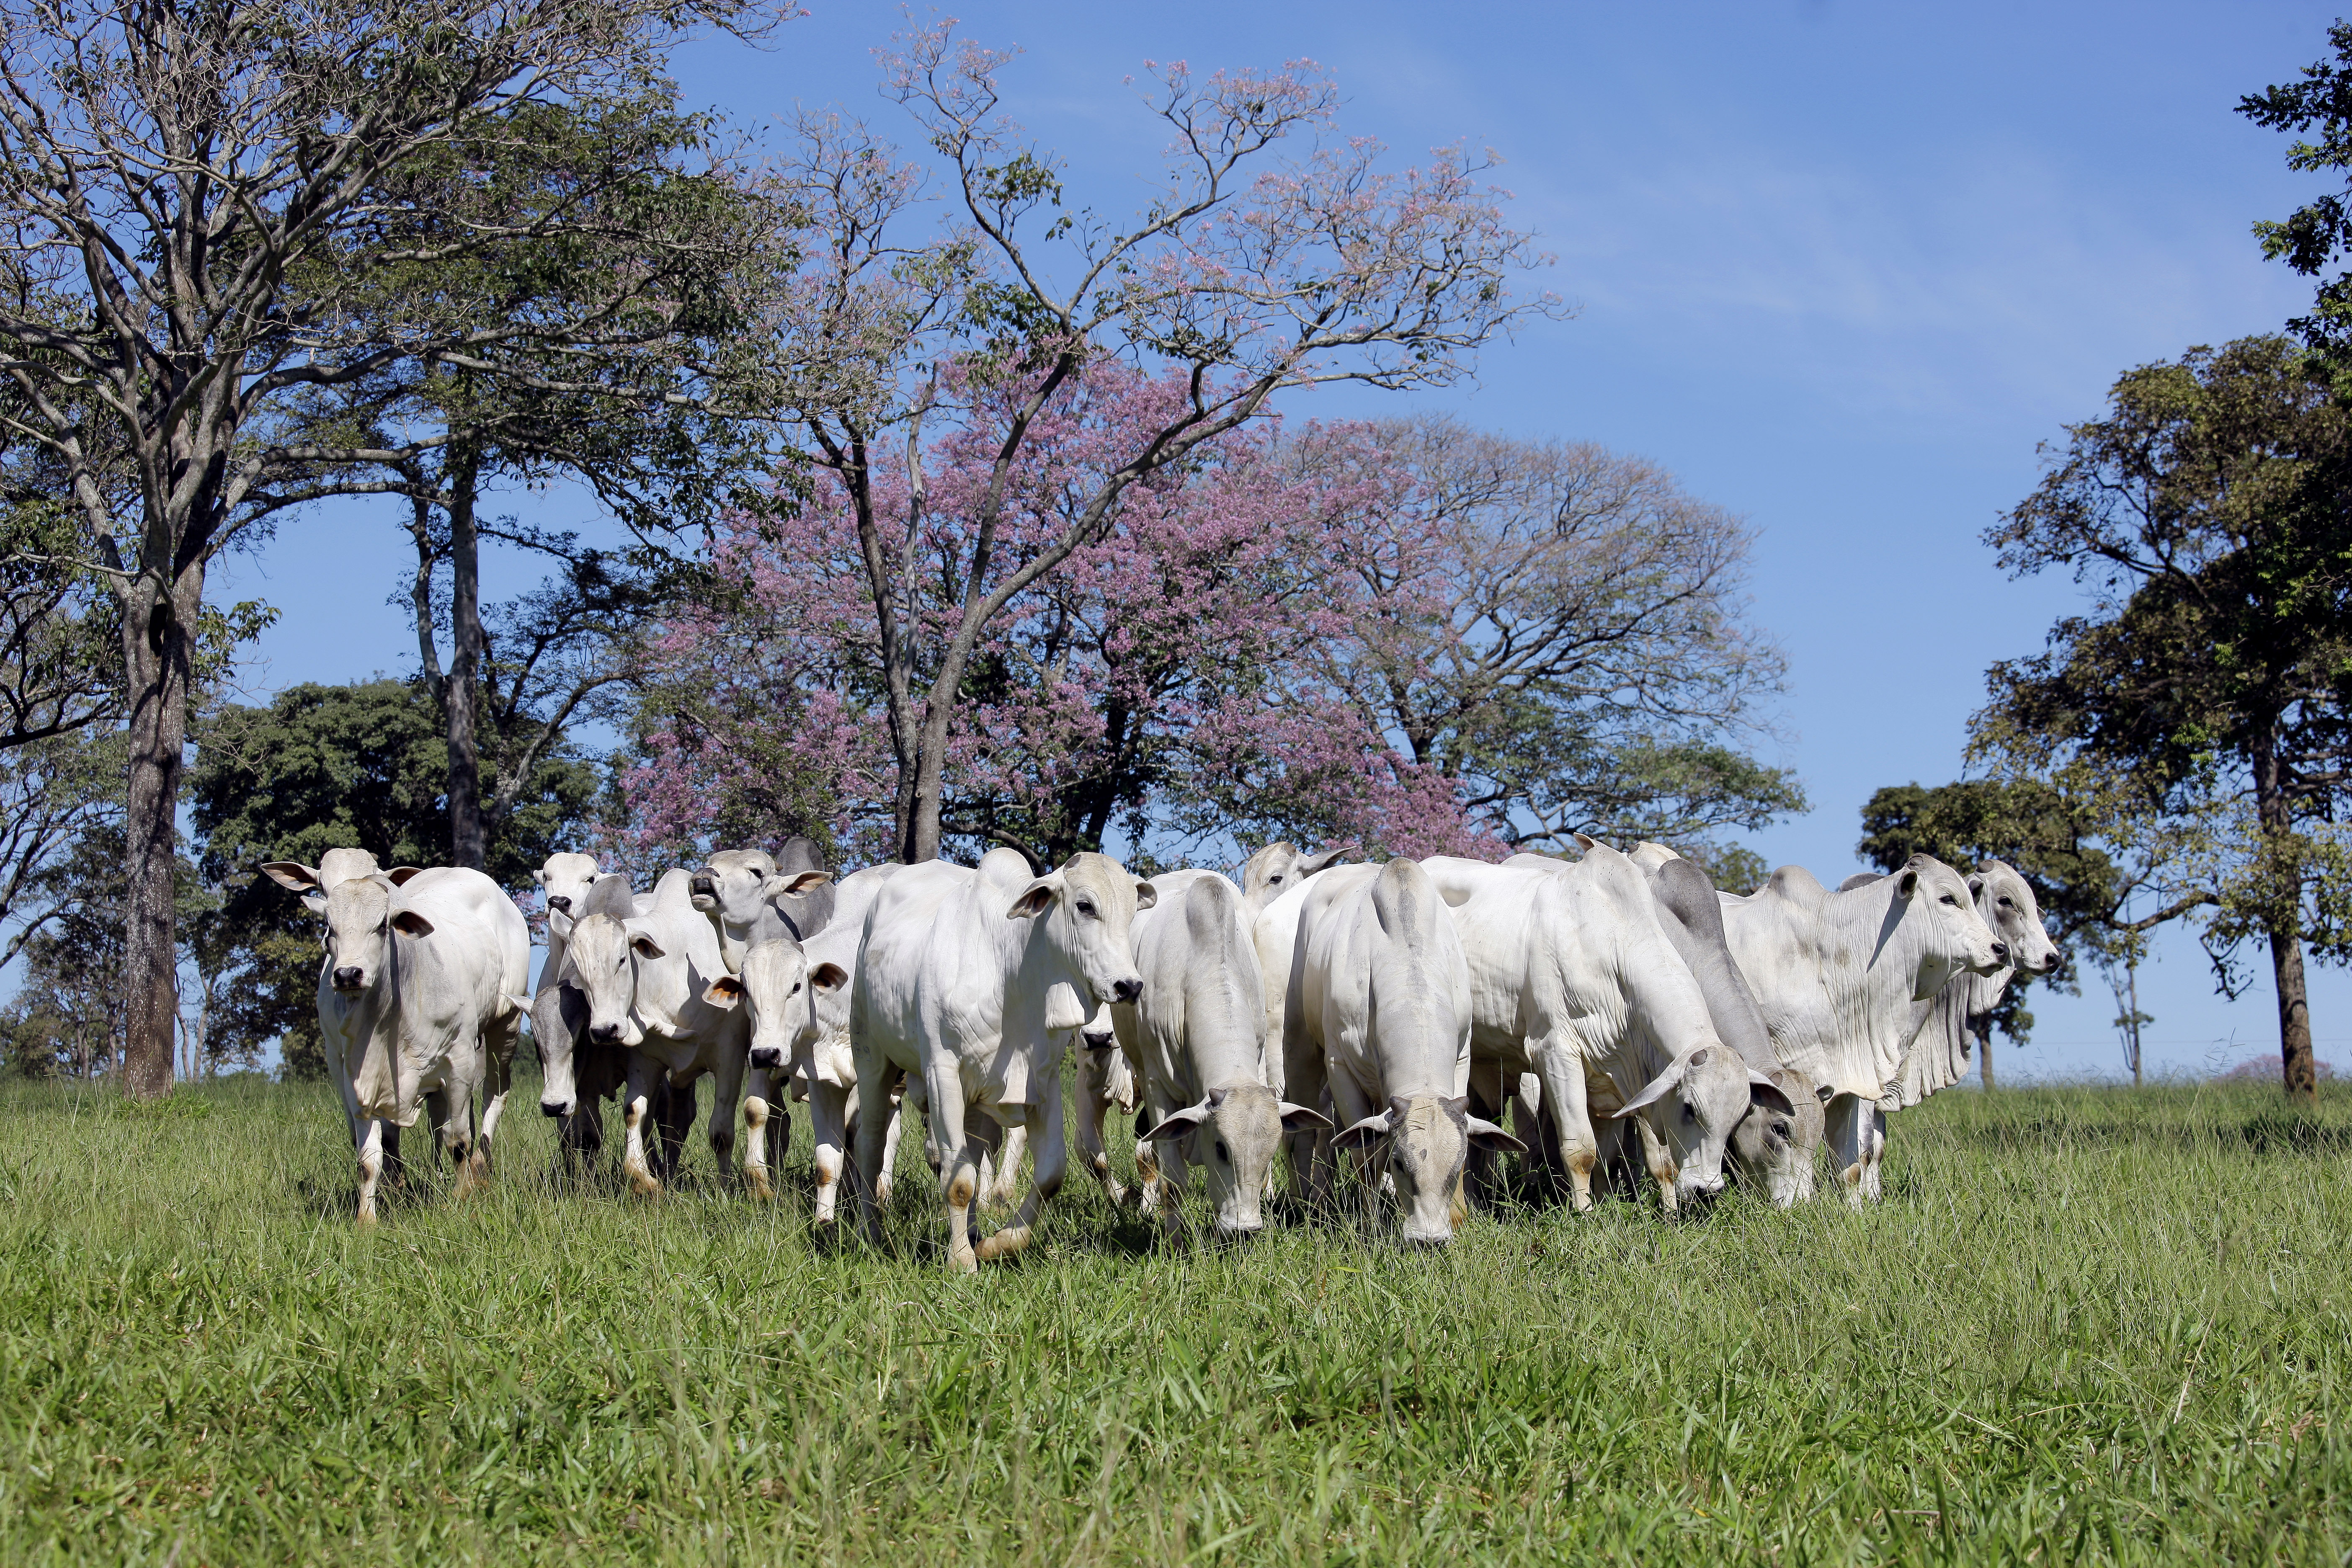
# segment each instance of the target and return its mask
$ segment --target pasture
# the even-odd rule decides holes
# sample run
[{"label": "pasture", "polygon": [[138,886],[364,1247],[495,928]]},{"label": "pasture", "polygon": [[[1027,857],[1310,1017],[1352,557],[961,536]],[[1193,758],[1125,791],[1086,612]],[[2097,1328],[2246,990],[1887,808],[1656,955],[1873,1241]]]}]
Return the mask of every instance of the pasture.
[{"label": "pasture", "polygon": [[1735,1194],[1697,1223],[1615,1203],[1474,1220],[1448,1250],[1412,1254],[1372,1235],[1288,1226],[1231,1252],[1172,1253],[1076,1175],[1027,1256],[962,1280],[942,1273],[933,1187],[914,1136],[904,1144],[890,1257],[810,1239],[804,1107],[778,1205],[758,1208],[713,1178],[698,1126],[681,1190],[653,1206],[618,1192],[558,1193],[526,1077],[491,1194],[459,1207],[429,1167],[371,1236],[352,1228],[351,1154],[328,1090],[229,1083],[135,1109],[111,1092],[18,1085],[0,1092],[0,1559],[11,1563],[1365,1563],[2343,1562],[2352,1542],[2352,1095],[2291,1113],[2270,1087],[1949,1093],[1895,1120],[1884,1205],[1861,1215],[1822,1201],[1784,1215]]}]

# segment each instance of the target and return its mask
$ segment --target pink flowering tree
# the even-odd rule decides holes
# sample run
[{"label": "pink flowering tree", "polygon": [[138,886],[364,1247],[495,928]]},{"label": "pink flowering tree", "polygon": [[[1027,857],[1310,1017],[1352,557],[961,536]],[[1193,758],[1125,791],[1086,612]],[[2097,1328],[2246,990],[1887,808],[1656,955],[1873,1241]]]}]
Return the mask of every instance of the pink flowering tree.
[{"label": "pink flowering tree", "polygon": [[[1192,669],[1142,712],[1131,700],[1154,685],[1150,616],[1109,616],[1116,596],[1186,557],[1149,542],[1154,498],[1190,493],[1189,468],[1223,467],[1211,449],[1265,416],[1281,393],[1345,380],[1397,389],[1444,385],[1465,372],[1477,349],[1528,313],[1557,310],[1551,297],[1514,298],[1512,281],[1542,257],[1505,218],[1485,162],[1441,149],[1421,166],[1392,168],[1378,143],[1332,133],[1336,89],[1309,66],[1196,78],[1181,63],[1153,68],[1143,102],[1170,132],[1164,173],[1147,207],[1123,221],[1066,206],[1060,165],[1001,113],[999,76],[1013,56],[954,38],[950,23],[906,34],[884,58],[888,91],[915,119],[934,162],[907,164],[863,127],[829,115],[804,119],[789,177],[824,244],[809,253],[789,328],[810,352],[789,400],[819,480],[798,521],[775,535],[808,555],[800,593],[858,663],[852,768],[866,769],[876,730],[892,764],[888,848],[912,861],[940,853],[951,770],[992,805],[954,824],[957,832],[1051,847],[1087,842],[1146,787],[1106,762],[1114,753],[1150,776],[1192,763],[1148,744],[1168,714],[1241,744],[1252,739]],[[1103,705],[1085,700],[1066,673],[1087,659],[1118,670]],[[935,184],[950,217],[935,229],[918,222]],[[831,674],[817,658],[793,675],[814,693]],[[1100,398],[1117,396],[1119,417],[1093,417]]]},{"label": "pink flowering tree", "polygon": [[[1357,551],[1384,534],[1366,523],[1390,499],[1376,450],[1317,471],[1286,462],[1271,428],[1236,428],[1129,486],[1108,531],[1071,550],[1061,571],[1031,578],[974,640],[950,731],[940,815],[944,840],[967,853],[1004,843],[1045,864],[1110,843],[1147,864],[1284,835],[1318,841],[1341,837],[1399,852],[1498,853],[1503,840],[1467,824],[1453,780],[1403,754],[1324,672],[1370,611]],[[888,738],[888,662],[872,616],[855,500],[827,473],[798,510],[734,521],[715,549],[713,575],[735,591],[679,616],[660,636],[661,678],[644,688],[636,763],[622,777],[634,849],[654,858],[719,842],[761,843],[798,831],[830,839],[846,859],[880,858],[897,849],[899,759]],[[1018,462],[1002,479],[980,420],[951,426],[911,465],[876,476],[874,502],[900,513],[914,474],[926,489],[916,531],[885,540],[886,560],[922,647],[940,647],[958,621],[981,508],[993,504],[998,569],[1013,574],[1066,534],[1069,516],[1144,432],[1162,426],[1189,395],[1181,378],[1097,361],[1034,415]],[[968,386],[951,365],[941,384],[981,408],[1019,394]]]}]

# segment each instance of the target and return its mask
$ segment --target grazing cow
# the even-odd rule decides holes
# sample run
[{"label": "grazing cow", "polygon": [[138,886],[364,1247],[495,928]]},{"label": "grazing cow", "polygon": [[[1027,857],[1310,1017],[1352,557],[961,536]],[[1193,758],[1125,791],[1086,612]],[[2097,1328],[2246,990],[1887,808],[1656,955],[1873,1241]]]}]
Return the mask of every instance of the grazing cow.
[{"label": "grazing cow", "polygon": [[1762,1013],[1777,1055],[1807,1081],[1829,1088],[1826,1135],[1849,1202],[1858,1205],[1879,1196],[1885,1108],[1899,1103],[1904,1062],[1948,983],[1958,973],[1990,974],[2007,964],[2008,949],[1978,914],[1965,881],[1951,868],[1929,856],[1916,855],[1897,874],[1832,893],[1801,867],[1782,867],[1759,891],[1744,897],[1719,893],[1728,946]]},{"label": "grazing cow", "polygon": [[1661,928],[1697,980],[1717,1032],[1746,1062],[1780,1088],[1791,1110],[1759,1103],[1751,1107],[1735,1130],[1727,1149],[1730,1169],[1739,1179],[1761,1191],[1776,1206],[1786,1208],[1812,1194],[1824,1123],[1822,1086],[1807,1083],[1775,1053],[1759,1007],[1730,953],[1716,889],[1703,871],[1665,846],[1643,841],[1630,857],[1649,878]]},{"label": "grazing cow", "polygon": [[1311,856],[1304,855],[1287,841],[1276,841],[1259,849],[1249,858],[1244,868],[1242,887],[1244,907],[1253,918],[1287,890],[1339,861],[1358,848],[1352,842],[1341,845]]},{"label": "grazing cow", "polygon": [[[357,1220],[373,1225],[386,1128],[413,1126],[421,1102],[457,1172],[457,1195],[464,1196],[487,1177],[518,1035],[530,956],[529,928],[520,910],[488,878],[469,868],[400,869],[391,873],[342,878],[323,889],[327,926],[319,994],[321,1030],[346,1042],[337,1085],[360,1124]],[[473,1100],[483,1100],[479,1134],[474,1129]]]},{"label": "grazing cow", "polygon": [[[1329,1131],[1332,1123],[1316,1109],[1286,1102],[1267,1081],[1264,982],[1251,934],[1251,912],[1234,884],[1213,871],[1192,870],[1155,879],[1160,903],[1137,914],[1131,940],[1143,989],[1138,1000],[1109,1008],[1124,1054],[1139,1078],[1150,1126],[1139,1146],[1138,1168],[1153,1170],[1160,1219],[1171,1233],[1180,1226],[1188,1163],[1201,1166],[1218,1235],[1235,1236],[1262,1229],[1261,1203],[1271,1163],[1286,1131]],[[1091,1160],[1100,1159],[1098,1130],[1090,1144],[1082,1123],[1081,1142]],[[1106,1160],[1099,1173],[1110,1187]]]},{"label": "grazing cow", "polygon": [[1400,1203],[1399,1232],[1408,1241],[1436,1246],[1450,1240],[1460,1217],[1459,1184],[1471,1145],[1523,1152],[1520,1141],[1468,1111],[1471,1020],[1469,968],[1453,921],[1427,873],[1412,860],[1396,858],[1380,868],[1349,867],[1311,879],[1297,923],[1300,955],[1292,982],[1301,1031],[1324,1055],[1324,1078],[1340,1124],[1332,1146],[1357,1153],[1369,1200],[1385,1173]]},{"label": "grazing cow", "polygon": [[574,920],[568,954],[568,971],[588,1004],[587,1037],[593,1044],[628,1047],[623,1170],[641,1194],[656,1196],[663,1183],[647,1163],[645,1134],[658,1080],[683,1093],[703,1075],[713,1078],[715,1095],[707,1135],[719,1170],[729,1170],[736,1134],[735,1113],[745,1067],[747,1029],[740,1011],[705,999],[711,983],[726,973],[711,920],[692,906],[689,873],[674,869],[660,879],[650,911],[624,920],[600,913]]},{"label": "grazing cow", "polygon": [[1435,857],[1423,865],[1450,907],[1469,964],[1473,1051],[1486,1079],[1537,1075],[1575,1208],[1591,1207],[1591,1176],[1601,1154],[1593,1115],[1632,1121],[1666,1213],[1720,1193],[1725,1149],[1734,1129],[1756,1103],[1790,1111],[1784,1091],[1721,1041],[1699,984],[1661,928],[1649,879],[1629,858],[1594,842],[1582,860],[1538,868]]},{"label": "grazing cow", "polygon": [[[1155,896],[1109,857],[1080,853],[1053,873],[1024,881],[1026,861],[1012,852],[992,852],[976,870],[930,862],[904,868],[885,883],[869,912],[853,993],[851,1030],[859,1089],[876,1103],[902,1073],[919,1072],[924,1079],[949,1226],[948,1267],[969,1273],[983,1259],[1017,1252],[1030,1241],[1038,1210],[1059,1188],[1066,1162],[1061,1112],[1059,1033],[1078,1028],[1102,999],[1134,1000],[1142,987],[1129,944],[1132,917]],[[982,1156],[997,1148],[1003,1126],[1026,1125],[1035,1154],[1032,1187],[1013,1222],[974,1247],[970,1221]],[[876,1192],[886,1118],[864,1116],[856,1141],[868,1237],[880,1239]]]},{"label": "grazing cow", "polygon": [[[2062,954],[2043,926],[2035,896],[2023,877],[2004,862],[1988,858],[1965,879],[1978,913],[2007,949],[2008,965],[1989,975],[1964,973],[1954,975],[1936,999],[1935,1014],[1915,1040],[1905,1059],[1897,1092],[1898,1109],[1908,1108],[1965,1077],[1975,1048],[1990,1047],[1980,1032],[1984,1018],[1995,1008],[2014,975],[2044,976],[2058,968]],[[1841,892],[1875,881],[1876,876],[1857,876],[1841,886]]]}]

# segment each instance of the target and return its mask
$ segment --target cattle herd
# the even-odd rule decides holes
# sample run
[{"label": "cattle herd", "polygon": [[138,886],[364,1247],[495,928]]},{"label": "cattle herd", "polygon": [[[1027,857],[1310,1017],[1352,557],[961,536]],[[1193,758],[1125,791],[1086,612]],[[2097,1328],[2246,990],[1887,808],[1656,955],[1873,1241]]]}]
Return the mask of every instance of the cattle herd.
[{"label": "cattle herd", "polygon": [[[1217,1235],[1259,1230],[1279,1160],[1304,1212],[1330,1213],[1341,1178],[1406,1241],[1436,1245],[1504,1180],[1503,1158],[1583,1210],[1596,1178],[1636,1196],[1645,1174],[1669,1214],[1746,1182],[1783,1207],[1811,1196],[1822,1142],[1850,1203],[1878,1196],[1887,1111],[1917,1103],[1966,1070],[1972,1026],[2017,971],[2048,973],[2059,961],[2025,881],[1997,860],[1965,877],[1932,857],[1832,889],[1791,866],[1747,896],[1719,894],[1697,867],[1653,843],[1627,854],[1580,836],[1582,856],[1348,863],[1277,842],[1250,857],[1239,886],[1213,870],[1179,870],[1140,882],[1111,857],[1082,853],[1042,878],[1017,851],[993,849],[976,866],[883,864],[834,881],[803,839],[772,854],[724,850],[640,893],[584,854],[555,854],[539,872],[550,934],[534,994],[527,919],[489,878],[467,868],[382,868],[362,849],[262,868],[324,919],[320,1033],[358,1155],[358,1220],[374,1223],[379,1188],[421,1108],[466,1193],[487,1177],[522,1021],[529,1017],[565,1164],[593,1161],[604,1142],[604,1102],[620,1097],[624,1174],[648,1197],[674,1178],[702,1076],[715,1083],[707,1136],[721,1171],[733,1170],[740,1105],[746,1191],[770,1198],[791,1125],[784,1100],[806,1098],[813,1128],[815,1223],[834,1225],[845,1167],[865,1232],[878,1245],[903,1108],[920,1115],[945,1209],[948,1267],[961,1271],[1023,1249],[1066,1173],[1064,1068],[1076,1072],[1076,1143],[1114,1204],[1139,1204],[1178,1237],[1196,1173]],[[1115,1173],[1102,1134],[1112,1109],[1137,1119],[1133,1182]],[[1009,1220],[982,1237],[980,1209],[1012,1205],[1025,1149],[1032,1178]]]}]

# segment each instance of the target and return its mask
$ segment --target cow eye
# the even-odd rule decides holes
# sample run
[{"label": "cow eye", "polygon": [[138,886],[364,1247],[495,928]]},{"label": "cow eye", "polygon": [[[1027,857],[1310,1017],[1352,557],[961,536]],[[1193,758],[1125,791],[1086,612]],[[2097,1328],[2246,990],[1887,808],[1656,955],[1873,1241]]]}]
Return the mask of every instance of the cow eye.
[{"label": "cow eye", "polygon": [[1948,906],[1958,907],[1958,900],[1948,893],[1942,896],[1941,902]]},{"label": "cow eye", "polygon": [[1220,1140],[1214,1142],[1214,1152],[1217,1158],[1221,1163],[1229,1163],[1230,1157],[1227,1146],[1223,1141]]},{"label": "cow eye", "polygon": [[1094,905],[1088,900],[1081,900],[1076,902],[1076,907],[1078,912],[1084,915],[1092,916],[1097,912]]},{"label": "cow eye", "polygon": [[1695,1109],[1686,1104],[1682,1109],[1682,1119],[1686,1123],[1696,1121]]},{"label": "cow eye", "polygon": [[2014,908],[2012,901],[2004,895],[1998,901],[2000,907],[2005,909]]},{"label": "cow eye", "polygon": [[1790,1137],[1790,1125],[1784,1121],[1775,1121],[1770,1126],[1770,1131],[1784,1141]]}]

